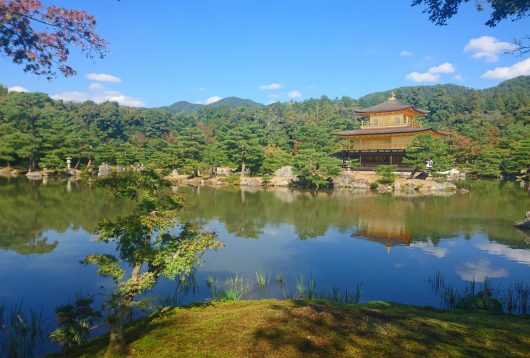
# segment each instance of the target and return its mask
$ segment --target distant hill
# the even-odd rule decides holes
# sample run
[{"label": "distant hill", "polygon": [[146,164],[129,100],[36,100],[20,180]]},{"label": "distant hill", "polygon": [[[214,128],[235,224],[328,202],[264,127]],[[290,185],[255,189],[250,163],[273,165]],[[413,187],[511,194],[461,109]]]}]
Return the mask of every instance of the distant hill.
[{"label": "distant hill", "polygon": [[198,104],[191,103],[186,101],[179,101],[169,106],[163,108],[176,112],[185,112],[187,113],[196,112],[203,108],[210,108],[227,107],[231,109],[242,108],[246,108],[263,107],[264,105],[256,102],[249,99],[244,99],[236,97],[227,97],[208,105]]}]

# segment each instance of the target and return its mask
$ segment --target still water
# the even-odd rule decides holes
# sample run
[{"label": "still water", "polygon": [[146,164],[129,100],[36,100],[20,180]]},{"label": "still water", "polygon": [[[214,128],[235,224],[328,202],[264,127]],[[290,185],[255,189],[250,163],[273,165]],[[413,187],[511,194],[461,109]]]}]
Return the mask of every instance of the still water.
[{"label": "still water", "polygon": [[[361,301],[382,300],[413,304],[438,306],[440,302],[428,284],[428,278],[437,272],[443,273],[447,280],[460,287],[471,281],[482,282],[488,277],[496,285],[530,279],[530,235],[514,228],[512,223],[530,209],[530,194],[515,183],[481,182],[461,182],[459,186],[469,188],[471,193],[442,197],[396,197],[389,195],[345,191],[316,192],[281,189],[268,191],[253,191],[230,188],[188,187],[178,188],[187,203],[182,216],[187,220],[199,221],[207,230],[216,231],[226,247],[203,255],[204,264],[195,275],[195,284],[185,285],[164,280],[151,293],[178,305],[212,297],[205,279],[210,275],[220,282],[236,274],[255,281],[257,271],[272,275],[271,282],[279,272],[285,284],[282,289],[254,290],[252,297],[283,297],[301,276],[316,281],[317,290],[328,290],[332,287],[353,288],[362,281]],[[79,262],[89,253],[114,251],[112,245],[92,243],[93,233],[100,217],[115,217],[132,210],[129,202],[113,203],[105,190],[89,186],[84,182],[51,181],[45,184],[21,179],[0,180],[0,303],[9,306],[23,301],[25,308],[40,310],[53,328],[53,307],[67,302],[77,293],[99,294],[110,282],[95,275],[95,267],[84,267]]]}]

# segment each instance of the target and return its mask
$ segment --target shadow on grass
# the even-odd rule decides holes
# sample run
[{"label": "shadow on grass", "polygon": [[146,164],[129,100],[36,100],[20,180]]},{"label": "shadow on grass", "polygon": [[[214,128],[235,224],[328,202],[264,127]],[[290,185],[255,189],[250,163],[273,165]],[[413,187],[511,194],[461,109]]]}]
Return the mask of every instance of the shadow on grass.
[{"label": "shadow on grass", "polygon": [[267,346],[279,355],[287,353],[291,356],[390,356],[466,356],[481,357],[530,356],[530,317],[526,317],[477,313],[470,314],[462,311],[440,311],[429,308],[422,308],[379,302],[348,307],[335,305],[328,302],[314,302],[294,301],[292,306],[275,305],[271,306],[278,313],[271,316],[264,325],[255,331],[254,336],[258,344]]},{"label": "shadow on grass", "polygon": [[[166,327],[168,323],[164,321],[164,317],[169,317],[173,315],[174,307],[164,307],[146,317],[132,321],[126,327],[125,332],[127,345],[152,332]],[[49,355],[48,357],[99,357],[105,354],[109,341],[109,334],[104,334],[90,340],[86,343],[80,346],[67,351]],[[186,306],[178,307],[182,310],[201,308],[206,308],[213,304],[210,302],[197,302]]]}]

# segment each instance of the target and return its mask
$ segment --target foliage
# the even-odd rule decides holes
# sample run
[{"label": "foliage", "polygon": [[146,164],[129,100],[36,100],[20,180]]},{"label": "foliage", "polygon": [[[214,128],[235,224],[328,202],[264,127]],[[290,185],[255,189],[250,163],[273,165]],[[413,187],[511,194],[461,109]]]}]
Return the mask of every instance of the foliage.
[{"label": "foliage", "polygon": [[452,159],[448,151],[448,145],[443,139],[427,134],[421,134],[414,138],[410,146],[406,150],[406,155],[402,163],[409,166],[416,170],[424,170],[426,161],[430,159],[433,161],[433,170],[446,170],[452,163]]},{"label": "foliage", "polygon": [[298,178],[300,185],[304,187],[313,187],[317,188],[322,187],[331,186],[332,182],[332,178],[336,177],[340,172],[340,161],[336,158],[330,157],[314,148],[307,148],[299,151],[295,156],[293,169]]},{"label": "foliage", "polygon": [[49,337],[53,341],[57,343],[66,350],[79,345],[85,342],[89,336],[96,323],[101,317],[101,313],[92,308],[93,298],[89,296],[85,297],[77,295],[72,303],[56,307],[55,312],[56,321],[59,327],[50,333]]},{"label": "foliage", "polygon": [[[65,158],[70,156],[74,167],[82,169],[99,165],[103,162],[123,166],[141,164],[167,170],[177,169],[181,173],[189,175],[210,174],[220,165],[240,169],[245,165],[245,171],[253,175],[270,175],[281,166],[296,164],[295,156],[307,163],[309,151],[316,151],[314,158],[327,157],[339,151],[333,132],[358,128],[359,124],[353,112],[357,108],[380,103],[388,98],[390,91],[370,94],[357,100],[345,97],[332,100],[326,97],[294,103],[277,103],[266,106],[247,108],[207,107],[193,113],[179,113],[161,109],[147,109],[123,107],[115,103],[68,103],[52,100],[43,93],[7,93],[6,88],[0,87],[0,164],[14,167],[60,169],[65,167]],[[458,165],[484,175],[518,173],[525,160],[523,141],[530,137],[530,76],[505,81],[492,89],[477,90],[454,85],[419,86],[403,87],[395,90],[399,100],[431,111],[430,115],[423,119],[423,125],[452,132],[447,149]],[[500,162],[493,156],[484,157],[485,152],[499,153]],[[487,173],[481,173],[484,163],[491,163]],[[319,174],[317,180],[322,185],[327,180]],[[512,158],[521,163],[513,166]]]},{"label": "foliage", "polygon": [[[511,17],[515,20],[521,19],[527,16],[530,12],[530,4],[528,1],[512,0],[499,1],[491,0],[486,0],[487,6],[481,1],[476,1],[475,6],[478,11],[484,11],[487,7],[491,9],[490,17],[486,23],[487,26],[494,27],[501,21]],[[438,25],[446,25],[447,20],[451,18],[458,13],[460,6],[464,3],[470,2],[467,0],[413,0],[412,6],[425,4],[427,6],[424,12],[429,14],[429,20]]]},{"label": "foliage", "polygon": [[[136,202],[136,207],[131,214],[119,217],[115,220],[103,219],[98,227],[96,241],[106,243],[116,243],[117,255],[105,254],[90,254],[83,261],[84,265],[91,264],[98,266],[98,275],[110,278],[115,284],[114,290],[109,294],[106,305],[108,309],[107,318],[111,328],[109,354],[122,354],[125,350],[125,342],[123,327],[131,309],[145,305],[145,300],[135,301],[138,295],[153,287],[161,276],[172,278],[189,274],[199,263],[198,257],[206,250],[222,246],[213,233],[202,232],[190,224],[177,224],[178,212],[182,205],[180,199],[171,192],[170,183],[162,179],[155,171],[146,170],[137,173],[104,179],[99,184],[110,189],[116,199],[126,198]],[[130,267],[130,275],[126,277],[127,272],[123,266]],[[175,225],[178,225],[177,234],[173,234]]]},{"label": "foliage", "polygon": [[0,51],[5,56],[11,58],[13,62],[24,66],[24,71],[44,76],[50,79],[56,76],[57,69],[65,76],[75,75],[76,71],[67,64],[70,54],[70,46],[75,46],[80,48],[88,58],[98,57],[103,58],[107,51],[108,43],[95,32],[96,21],[93,17],[84,11],[67,9],[56,6],[44,6],[37,0],[0,0]]},{"label": "foliage", "polygon": [[379,165],[376,169],[376,174],[381,178],[377,181],[382,184],[391,184],[395,183],[397,166],[393,165]]}]

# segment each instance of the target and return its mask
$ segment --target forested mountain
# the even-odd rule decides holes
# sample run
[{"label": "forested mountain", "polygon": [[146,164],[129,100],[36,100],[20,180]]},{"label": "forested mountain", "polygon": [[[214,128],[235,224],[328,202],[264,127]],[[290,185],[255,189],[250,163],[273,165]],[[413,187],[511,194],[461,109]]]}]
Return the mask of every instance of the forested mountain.
[{"label": "forested mountain", "polygon": [[227,107],[230,109],[244,108],[263,107],[264,105],[253,101],[248,99],[243,99],[236,97],[227,97],[215,102],[208,105],[198,104],[191,103],[186,101],[180,101],[166,107],[161,107],[175,112],[183,112],[187,113],[196,112],[203,108],[207,107],[214,108],[223,107]]},{"label": "forested mountain", "polygon": [[[293,164],[314,173],[337,164],[328,156],[340,148],[332,132],[358,128],[359,122],[353,111],[357,108],[382,102],[388,98],[392,90],[368,95],[357,100],[347,97],[333,100],[325,96],[300,102],[276,103],[266,106],[259,106],[231,108],[220,103],[201,107],[195,112],[175,112],[170,110],[122,107],[115,103],[69,103],[53,100],[43,93],[7,93],[6,88],[0,87],[0,163],[23,167],[55,168],[64,167],[65,157],[70,156],[77,167],[82,168],[103,162],[120,165],[141,163],[191,174],[216,166],[227,165],[237,168],[244,166],[253,174],[267,175],[282,165]],[[521,77],[504,82],[493,88],[478,90],[452,85],[402,87],[393,90],[400,100],[431,111],[430,115],[423,119],[424,124],[451,132],[448,142],[455,164],[481,174],[495,176],[501,173],[516,174],[530,163],[530,77]],[[225,102],[230,104],[242,102],[227,98]]]}]

